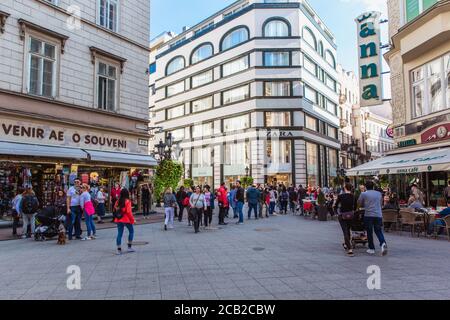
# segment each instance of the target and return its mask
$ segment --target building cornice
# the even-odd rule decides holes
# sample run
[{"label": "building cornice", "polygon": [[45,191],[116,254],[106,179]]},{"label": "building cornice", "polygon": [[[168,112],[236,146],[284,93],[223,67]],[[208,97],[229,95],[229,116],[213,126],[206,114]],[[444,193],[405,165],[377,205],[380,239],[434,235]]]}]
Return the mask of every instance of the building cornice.
[{"label": "building cornice", "polygon": [[62,54],[64,54],[64,51],[66,42],[69,38],[70,37],[65,35],[43,27],[31,22],[24,19],[18,19],[18,21],[20,28],[20,37],[23,42],[25,39],[26,34],[29,29],[37,31],[48,36],[59,40],[61,44],[60,49]]},{"label": "building cornice", "polygon": [[[120,39],[134,45],[139,47],[144,50],[148,52],[150,52],[150,47],[139,43],[120,34],[112,31],[96,24],[96,23],[90,21],[84,18],[80,18],[80,20],[84,23],[89,25],[105,33]],[[33,0],[52,8],[70,17],[72,16],[72,13],[71,13],[64,9],[47,1],[43,0]]]},{"label": "building cornice", "polygon": [[10,14],[3,11],[0,11],[0,33],[4,33],[5,29],[6,21]]}]

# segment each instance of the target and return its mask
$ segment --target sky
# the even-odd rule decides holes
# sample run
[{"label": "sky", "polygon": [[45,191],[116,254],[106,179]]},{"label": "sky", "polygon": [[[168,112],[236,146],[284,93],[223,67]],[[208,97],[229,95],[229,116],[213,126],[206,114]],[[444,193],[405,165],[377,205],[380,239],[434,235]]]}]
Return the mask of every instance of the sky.
[{"label": "sky", "polygon": [[[384,13],[382,18],[387,19],[386,10],[386,0],[309,0],[309,2],[318,14],[335,36],[338,47],[338,62],[347,70],[357,72],[358,69],[356,35],[356,24],[354,19],[362,13],[366,11],[376,10]],[[172,31],[176,33],[181,33],[183,26],[193,26],[218,11],[235,2],[235,0],[151,0],[151,39],[165,31]],[[387,44],[387,24],[382,28],[384,29],[382,42]]]}]

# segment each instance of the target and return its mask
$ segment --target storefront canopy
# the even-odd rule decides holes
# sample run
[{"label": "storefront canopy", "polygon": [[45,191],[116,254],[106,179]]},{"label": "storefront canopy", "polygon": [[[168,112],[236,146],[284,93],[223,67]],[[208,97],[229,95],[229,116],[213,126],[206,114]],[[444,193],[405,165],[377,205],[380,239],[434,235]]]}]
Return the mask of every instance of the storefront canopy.
[{"label": "storefront canopy", "polygon": [[389,174],[410,174],[422,172],[450,171],[450,148],[428,150],[406,154],[401,154],[384,157],[346,171],[348,176],[369,176]]},{"label": "storefront canopy", "polygon": [[89,155],[91,161],[102,162],[114,164],[118,164],[122,165],[125,164],[131,166],[146,167],[150,167],[157,166],[157,161],[152,157],[148,155],[136,154],[126,153],[110,152],[87,150],[85,150]]},{"label": "storefront canopy", "polygon": [[18,143],[10,142],[0,142],[0,154],[12,156],[19,156],[42,157],[47,157],[52,158],[56,157],[64,159],[72,159],[87,160],[87,154],[83,150],[75,148],[71,148],[56,146],[51,146],[31,144]]}]

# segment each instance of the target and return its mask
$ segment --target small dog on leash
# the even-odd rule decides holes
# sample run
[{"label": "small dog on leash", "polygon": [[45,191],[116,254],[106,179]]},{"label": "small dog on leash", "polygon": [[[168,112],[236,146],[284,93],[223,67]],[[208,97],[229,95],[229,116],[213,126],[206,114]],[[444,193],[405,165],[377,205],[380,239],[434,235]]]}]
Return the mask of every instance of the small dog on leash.
[{"label": "small dog on leash", "polygon": [[62,225],[64,224],[60,224],[58,232],[58,240],[57,244],[60,245],[65,245],[66,243],[66,231],[64,226]]}]

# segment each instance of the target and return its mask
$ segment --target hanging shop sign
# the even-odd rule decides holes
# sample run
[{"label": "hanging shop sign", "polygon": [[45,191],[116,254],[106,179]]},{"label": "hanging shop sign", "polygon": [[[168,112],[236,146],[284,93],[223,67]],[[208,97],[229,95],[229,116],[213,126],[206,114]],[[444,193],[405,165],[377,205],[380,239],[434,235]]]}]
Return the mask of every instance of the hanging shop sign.
[{"label": "hanging shop sign", "polygon": [[355,20],[357,24],[357,29],[359,66],[359,70],[361,97],[361,107],[365,107],[382,104],[382,84],[381,71],[382,61],[380,49],[381,42],[380,29],[380,19],[381,13],[377,12],[368,12],[361,15]]},{"label": "hanging shop sign", "polygon": [[422,144],[426,144],[448,140],[450,140],[450,123],[445,123],[447,124],[441,124],[433,127],[425,131],[421,136],[421,138]]},{"label": "hanging shop sign", "polygon": [[392,123],[391,125],[389,125],[386,129],[386,135],[390,138],[394,138],[394,131]]},{"label": "hanging shop sign", "polygon": [[417,140],[415,139],[411,139],[409,140],[401,141],[398,143],[398,147],[401,148],[410,147],[408,146],[413,146],[417,145]]},{"label": "hanging shop sign", "polygon": [[74,147],[95,150],[108,151],[131,152],[140,153],[142,147],[138,142],[138,138],[119,136],[108,132],[92,130],[82,130],[78,128],[64,127],[56,126],[53,124],[40,123],[32,121],[16,120],[18,119],[2,117],[0,121],[0,140],[4,141],[25,143],[51,145],[56,145],[68,147]]}]

